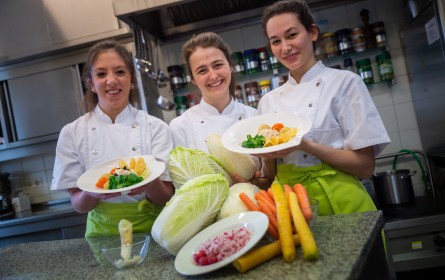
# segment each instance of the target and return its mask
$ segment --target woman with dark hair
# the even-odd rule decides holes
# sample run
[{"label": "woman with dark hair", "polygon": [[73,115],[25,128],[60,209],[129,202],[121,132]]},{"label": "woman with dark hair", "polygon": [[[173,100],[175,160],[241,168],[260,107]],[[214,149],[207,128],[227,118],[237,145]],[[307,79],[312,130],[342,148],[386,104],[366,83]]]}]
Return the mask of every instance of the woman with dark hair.
[{"label": "woman with dark hair", "polygon": [[[89,86],[84,100],[87,113],[63,128],[60,133],[56,150],[56,155],[51,190],[65,190],[69,192],[73,207],[80,213],[88,213],[87,227],[85,237],[90,237],[112,235],[119,235],[118,224],[123,217],[132,222],[134,232],[150,232],[153,223],[162,208],[173,194],[173,186],[168,176],[168,170],[159,178],[141,187],[133,189],[126,196],[119,193],[93,193],[81,190],[76,185],[77,179],[87,170],[99,164],[109,160],[121,157],[150,154],[168,164],[168,153],[173,147],[173,141],[167,125],[162,121],[133,106],[140,103],[139,93],[136,82],[135,70],[133,60],[130,54],[122,44],[112,40],[107,40],[96,44],[90,49],[84,69],[83,75]],[[139,203],[144,199],[148,200],[144,209],[138,209]]]},{"label": "woman with dark hair", "polygon": [[262,25],[272,52],[289,71],[289,80],[282,86],[268,93],[260,100],[258,109],[260,114],[288,111],[302,114],[312,119],[312,128],[304,137],[299,146],[268,154],[261,155],[277,180],[284,184],[293,185],[298,182],[305,186],[310,196],[319,200],[319,215],[325,215],[376,210],[375,205],[358,178],[367,179],[372,175],[375,167],[375,157],[390,141],[382,121],[361,77],[349,71],[327,68],[322,62],[317,60],[314,54],[314,47],[319,35],[319,31],[306,3],[299,0],[284,0],[275,3],[265,9],[263,13]]}]

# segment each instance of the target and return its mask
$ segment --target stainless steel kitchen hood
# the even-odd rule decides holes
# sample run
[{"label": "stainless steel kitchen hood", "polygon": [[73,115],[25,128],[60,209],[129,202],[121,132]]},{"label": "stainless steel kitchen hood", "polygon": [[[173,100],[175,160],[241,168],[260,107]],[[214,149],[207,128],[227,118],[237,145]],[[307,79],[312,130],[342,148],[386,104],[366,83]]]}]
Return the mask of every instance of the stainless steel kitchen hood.
[{"label": "stainless steel kitchen hood", "polygon": [[[137,24],[145,30],[163,41],[179,40],[192,34],[210,30],[217,32],[232,27],[236,27],[252,22],[260,22],[264,7],[276,1],[273,0],[181,0],[115,0],[113,2],[115,14],[118,18],[130,25]],[[307,2],[313,11],[340,5],[351,2],[357,2],[357,0],[308,0]]]}]

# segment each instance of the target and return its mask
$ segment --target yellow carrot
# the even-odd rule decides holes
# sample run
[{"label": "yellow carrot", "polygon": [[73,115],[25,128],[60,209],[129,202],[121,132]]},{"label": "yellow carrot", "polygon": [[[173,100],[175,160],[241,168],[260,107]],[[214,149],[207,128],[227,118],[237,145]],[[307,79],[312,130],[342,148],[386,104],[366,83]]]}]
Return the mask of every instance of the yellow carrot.
[{"label": "yellow carrot", "polygon": [[304,259],[310,261],[318,259],[318,248],[316,244],[312,233],[305,219],[298,203],[297,195],[293,192],[289,194],[289,198],[290,208],[295,227],[296,227],[297,233],[299,237],[304,257]]},{"label": "yellow carrot", "polygon": [[286,262],[291,262],[295,259],[296,253],[294,242],[292,236],[292,231],[290,215],[288,208],[288,204],[284,189],[282,185],[278,181],[274,181],[272,184],[273,197],[274,196],[277,209],[278,227],[279,234],[280,238],[283,257]]},{"label": "yellow carrot", "polygon": [[[276,241],[271,243],[251,251],[247,253],[241,257],[232,262],[233,265],[238,271],[243,273],[258,265],[267,261],[278,255],[282,253],[281,246],[281,240]],[[293,237],[294,244],[297,246],[300,244],[299,238],[296,233]]]}]

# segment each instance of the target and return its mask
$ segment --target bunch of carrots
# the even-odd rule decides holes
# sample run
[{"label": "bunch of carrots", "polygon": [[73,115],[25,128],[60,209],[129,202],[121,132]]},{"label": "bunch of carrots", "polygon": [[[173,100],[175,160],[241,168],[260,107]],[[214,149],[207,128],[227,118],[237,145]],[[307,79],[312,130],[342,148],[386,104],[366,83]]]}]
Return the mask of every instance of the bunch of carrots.
[{"label": "bunch of carrots", "polygon": [[295,248],[296,245],[301,245],[303,252],[304,258],[309,261],[318,259],[318,249],[311,231],[310,232],[309,223],[314,214],[312,211],[309,198],[306,190],[302,184],[295,184],[292,189],[289,185],[282,185],[276,180],[267,191],[262,190],[255,194],[258,205],[253,201],[244,193],[240,193],[239,197],[250,210],[262,212],[268,216],[269,220],[268,231],[270,235],[277,239],[277,241],[252,251],[234,261],[233,264],[240,272],[244,272],[257,265],[281,253],[286,262],[292,262],[295,258],[296,253]]}]

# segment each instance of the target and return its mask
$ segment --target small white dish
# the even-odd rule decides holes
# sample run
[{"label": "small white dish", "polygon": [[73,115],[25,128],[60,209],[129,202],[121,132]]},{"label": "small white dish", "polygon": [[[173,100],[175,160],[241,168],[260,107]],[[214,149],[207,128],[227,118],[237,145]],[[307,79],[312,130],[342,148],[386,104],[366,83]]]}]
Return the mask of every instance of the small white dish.
[{"label": "small white dish", "polygon": [[[250,211],[230,216],[211,225],[200,232],[187,242],[181,249],[175,259],[175,268],[180,274],[189,276],[194,275],[198,275],[214,271],[231,263],[236,259],[248,252],[264,235],[267,229],[269,222],[267,215],[260,212]],[[247,244],[236,253],[216,263],[204,266],[198,265],[193,259],[193,255],[199,251],[202,244],[209,239],[213,239],[217,236],[235,229],[239,229],[244,227],[252,233],[251,237]]]},{"label": "small white dish", "polygon": [[[128,194],[130,190],[144,185],[154,180],[160,176],[164,172],[165,168],[165,164],[161,161],[157,161],[152,155],[141,155],[139,156],[132,156],[122,157],[105,162],[94,167],[88,170],[79,178],[77,182],[77,186],[82,190],[94,193],[113,193],[120,192],[124,194]],[[132,157],[136,159],[142,157],[150,171],[150,175],[146,179],[139,183],[134,185],[119,189],[106,190],[96,187],[96,184],[102,174],[110,172],[114,168],[118,166],[118,162],[122,159],[128,163]]]},{"label": "small white dish", "polygon": [[[307,117],[303,115],[291,112],[281,112],[279,113],[275,113],[260,115],[237,122],[225,131],[222,137],[222,143],[225,148],[233,152],[245,154],[261,154],[279,151],[285,149],[299,145],[304,135],[309,131],[312,126],[311,120]],[[273,125],[276,123],[281,123],[285,126],[298,129],[296,136],[291,139],[287,142],[278,145],[261,148],[245,148],[241,146],[243,141],[247,140],[247,135],[251,135],[253,137],[257,134],[259,126],[263,124]]]}]

